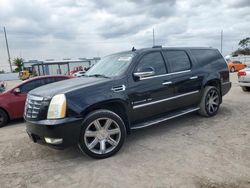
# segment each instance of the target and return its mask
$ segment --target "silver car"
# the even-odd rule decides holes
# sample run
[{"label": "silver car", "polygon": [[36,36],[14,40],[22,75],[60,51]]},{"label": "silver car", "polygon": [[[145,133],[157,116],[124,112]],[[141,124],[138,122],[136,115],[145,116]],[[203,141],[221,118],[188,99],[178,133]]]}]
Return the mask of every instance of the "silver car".
[{"label": "silver car", "polygon": [[239,84],[241,87],[243,91],[250,91],[250,66],[246,67],[246,68],[239,71],[238,74],[238,80]]}]

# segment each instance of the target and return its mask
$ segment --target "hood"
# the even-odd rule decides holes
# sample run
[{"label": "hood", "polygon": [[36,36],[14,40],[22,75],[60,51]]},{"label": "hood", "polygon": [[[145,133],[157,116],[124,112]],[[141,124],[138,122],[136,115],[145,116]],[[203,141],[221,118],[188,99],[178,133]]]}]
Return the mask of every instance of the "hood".
[{"label": "hood", "polygon": [[28,93],[32,95],[40,96],[48,98],[52,98],[54,95],[59,94],[64,94],[68,92],[83,88],[102,83],[103,83],[111,80],[107,78],[93,77],[81,77],[79,78],[74,78],[66,80],[53,83],[42,86],[33,90]]}]

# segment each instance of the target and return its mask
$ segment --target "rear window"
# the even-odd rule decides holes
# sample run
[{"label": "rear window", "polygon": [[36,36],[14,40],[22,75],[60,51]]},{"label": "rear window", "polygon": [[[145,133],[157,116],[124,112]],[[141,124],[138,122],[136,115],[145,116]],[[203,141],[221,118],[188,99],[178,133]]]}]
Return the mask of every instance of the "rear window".
[{"label": "rear window", "polygon": [[225,60],[224,59],[218,50],[210,49],[192,49],[191,52],[194,57],[195,57],[196,61],[200,64],[208,64],[216,61],[225,63]]}]

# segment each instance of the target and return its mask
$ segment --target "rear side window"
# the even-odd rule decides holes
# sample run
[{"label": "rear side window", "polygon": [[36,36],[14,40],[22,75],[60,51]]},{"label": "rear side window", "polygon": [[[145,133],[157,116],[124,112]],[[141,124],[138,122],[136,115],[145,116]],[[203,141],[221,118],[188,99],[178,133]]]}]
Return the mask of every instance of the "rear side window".
[{"label": "rear side window", "polygon": [[167,60],[170,66],[171,70],[171,72],[178,72],[188,70],[192,67],[191,66],[189,58],[185,51],[179,51],[175,50],[177,51],[163,51],[164,56]]},{"label": "rear side window", "polygon": [[138,65],[136,69],[137,72],[139,72],[145,68],[147,68],[152,67],[154,70],[156,75],[166,74],[166,69],[165,64],[160,52],[154,52],[147,54],[143,56]]},{"label": "rear side window", "polygon": [[204,65],[209,64],[215,62],[225,63],[225,61],[221,54],[220,54],[218,50],[210,49],[194,49],[192,50],[191,51],[192,55],[193,55],[199,64],[203,64]]}]

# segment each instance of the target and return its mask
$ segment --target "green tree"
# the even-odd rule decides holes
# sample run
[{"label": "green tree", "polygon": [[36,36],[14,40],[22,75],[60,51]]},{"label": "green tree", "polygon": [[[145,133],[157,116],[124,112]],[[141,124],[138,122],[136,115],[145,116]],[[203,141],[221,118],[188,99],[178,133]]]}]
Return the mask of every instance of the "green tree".
[{"label": "green tree", "polygon": [[237,44],[240,46],[244,49],[249,47],[250,45],[250,37],[247,37],[247,38],[240,40],[241,41]]},{"label": "green tree", "polygon": [[18,57],[13,60],[13,64],[17,67],[15,70],[15,72],[19,72],[22,71],[23,65],[23,61],[25,61],[21,58]]},{"label": "green tree", "polygon": [[250,37],[246,37],[248,38],[245,38],[239,41],[238,45],[241,47],[236,50],[237,51],[232,52],[232,56],[245,55],[250,55]]}]

